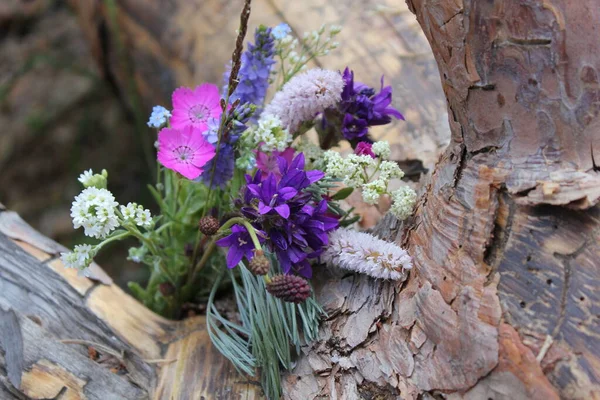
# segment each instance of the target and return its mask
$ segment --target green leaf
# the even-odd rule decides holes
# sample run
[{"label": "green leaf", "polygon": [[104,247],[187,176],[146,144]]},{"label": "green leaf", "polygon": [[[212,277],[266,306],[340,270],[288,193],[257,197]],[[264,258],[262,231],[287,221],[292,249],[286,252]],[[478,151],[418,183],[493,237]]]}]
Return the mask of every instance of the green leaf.
[{"label": "green leaf", "polygon": [[347,198],[353,192],[354,188],[350,187],[346,187],[341,189],[330,198],[333,200],[342,200]]}]

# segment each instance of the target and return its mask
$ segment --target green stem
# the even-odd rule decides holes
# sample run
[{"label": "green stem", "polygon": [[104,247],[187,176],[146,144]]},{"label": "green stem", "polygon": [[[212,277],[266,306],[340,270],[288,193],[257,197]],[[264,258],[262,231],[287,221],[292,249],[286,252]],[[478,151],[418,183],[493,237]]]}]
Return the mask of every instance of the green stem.
[{"label": "green stem", "polygon": [[128,237],[130,234],[129,230],[128,232],[123,233],[107,239],[97,245],[97,249],[99,250],[104,246],[109,243]]}]

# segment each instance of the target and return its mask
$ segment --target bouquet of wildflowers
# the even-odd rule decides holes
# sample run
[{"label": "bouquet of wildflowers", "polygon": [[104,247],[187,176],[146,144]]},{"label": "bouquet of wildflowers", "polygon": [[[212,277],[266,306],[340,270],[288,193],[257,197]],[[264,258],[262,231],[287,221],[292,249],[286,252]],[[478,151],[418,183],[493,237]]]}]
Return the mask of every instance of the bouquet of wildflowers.
[{"label": "bouquet of wildflowers", "polygon": [[[280,370],[290,368],[300,344],[315,337],[322,311],[311,290],[312,269],[325,264],[385,279],[404,279],[412,264],[409,255],[397,246],[351,228],[359,218],[343,201],[355,190],[360,191],[365,202],[376,206],[383,195],[392,198],[391,211],[399,220],[410,216],[417,194],[407,186],[391,191],[389,183],[404,176],[397,163],[391,160],[389,143],[372,141],[368,128],[404,118],[391,104],[392,90],[382,82],[379,90],[356,81],[349,67],[342,72],[306,67],[313,58],[326,55],[338,46],[334,40],[340,27],[324,27],[295,40],[289,26],[259,27],[244,52],[242,46],[249,14],[249,1],[242,15],[238,42],[221,88],[207,82],[194,88],[179,88],[172,93],[172,110],[156,105],[147,124],[157,130],[157,180],[149,188],[159,207],[158,216],[136,203],[119,204],[107,187],[107,173],[84,172],[79,179],[85,189],[74,199],[71,214],[75,228],[83,227],[85,235],[99,240],[94,244],[77,245],[72,252],[61,255],[65,265],[85,271],[96,254],[111,242],[134,236],[140,243],[129,250],[129,259],[149,266],[150,278],[145,287],[130,282],[131,292],[153,311],[170,318],[180,318],[184,303],[206,301],[208,330],[215,346],[244,374],[260,377],[268,398],[280,398]],[[225,292],[234,295],[237,307],[236,319],[228,319],[218,311],[214,301]],[[348,142],[354,151],[344,156],[333,148]],[[307,132],[314,130],[319,140],[308,140]]]}]

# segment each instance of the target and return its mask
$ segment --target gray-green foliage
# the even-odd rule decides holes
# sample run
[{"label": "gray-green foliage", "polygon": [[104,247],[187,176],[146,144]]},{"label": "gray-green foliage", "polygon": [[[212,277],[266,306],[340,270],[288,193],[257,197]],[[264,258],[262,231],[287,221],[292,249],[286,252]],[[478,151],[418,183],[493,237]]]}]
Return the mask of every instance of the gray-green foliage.
[{"label": "gray-green foliage", "polygon": [[[269,399],[279,399],[281,395],[281,369],[292,369],[294,354],[298,353],[301,345],[316,338],[320,317],[324,312],[313,297],[301,304],[286,303],[267,293],[265,279],[253,275],[241,262],[236,270],[223,271],[214,286],[209,298],[207,309],[207,322],[209,334],[214,345],[224,356],[230,360],[241,373],[251,376],[260,373],[262,385]],[[214,303],[219,281],[228,274],[232,282],[240,320],[236,323],[228,320],[219,313]],[[256,366],[262,366],[260,371],[256,371]]]}]

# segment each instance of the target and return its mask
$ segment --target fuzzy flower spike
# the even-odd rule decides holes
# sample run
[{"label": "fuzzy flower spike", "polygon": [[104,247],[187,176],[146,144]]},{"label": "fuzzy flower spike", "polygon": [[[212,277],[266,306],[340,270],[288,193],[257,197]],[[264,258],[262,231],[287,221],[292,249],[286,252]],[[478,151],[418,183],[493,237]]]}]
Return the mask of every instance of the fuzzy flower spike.
[{"label": "fuzzy flower spike", "polygon": [[179,173],[189,179],[196,179],[203,171],[203,167],[215,156],[215,149],[211,144],[207,142],[200,130],[190,125],[188,125],[181,130],[168,128],[164,128],[159,132],[158,139],[159,146],[158,161],[164,166]]},{"label": "fuzzy flower spike", "polygon": [[345,229],[340,229],[329,234],[329,245],[321,256],[321,260],[330,265],[337,266],[344,269],[366,274],[375,278],[395,280],[406,280],[407,271],[412,268],[411,258],[405,250],[393,243],[379,239],[369,234]]},{"label": "fuzzy flower spike", "polygon": [[206,83],[197,87],[193,90],[189,88],[184,87],[176,89],[172,95],[173,108],[172,116],[170,120],[171,126],[176,129],[181,129],[190,125],[203,131],[207,130],[209,118],[219,118],[222,111],[220,104],[220,96],[218,86]]},{"label": "fuzzy flower spike", "polygon": [[275,115],[281,120],[283,127],[288,129],[290,133],[294,133],[303,122],[312,121],[316,116],[327,108],[335,106],[340,99],[344,85],[344,81],[338,72],[316,68],[296,76],[283,86],[281,91],[277,92],[271,102],[266,108],[264,113]]}]

